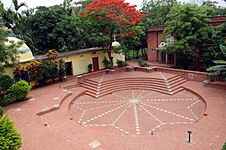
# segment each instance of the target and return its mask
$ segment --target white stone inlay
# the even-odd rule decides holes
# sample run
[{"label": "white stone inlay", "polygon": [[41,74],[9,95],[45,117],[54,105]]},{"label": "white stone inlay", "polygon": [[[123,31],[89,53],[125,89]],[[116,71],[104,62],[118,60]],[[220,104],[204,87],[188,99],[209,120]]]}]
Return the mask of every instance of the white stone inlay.
[{"label": "white stone inlay", "polygon": [[54,100],[59,100],[60,97],[56,97],[54,98],[52,99]]},{"label": "white stone inlay", "polygon": [[101,143],[99,141],[95,140],[93,141],[92,142],[88,144],[92,149],[96,149],[97,147],[101,146]]},{"label": "white stone inlay", "polygon": [[[184,94],[183,96],[177,95],[173,97],[169,95],[147,90],[127,90],[124,92],[116,92],[111,94],[111,99],[106,98],[96,99],[77,100],[73,105],[74,108],[81,111],[80,116],[76,118],[78,118],[78,123],[83,126],[88,127],[101,127],[99,128],[108,127],[112,127],[117,130],[124,134],[134,134],[138,135],[146,133],[151,133],[152,135],[163,126],[168,125],[174,125],[193,124],[198,120],[198,116],[193,109],[200,109],[193,106],[202,102],[197,96],[192,96],[187,92],[189,95]],[[177,111],[172,108],[173,103],[177,108],[184,109],[185,113],[182,111]],[[149,128],[144,130],[143,126],[146,122],[148,123],[153,122],[153,124],[148,124]],[[166,121],[165,115],[170,116],[169,121]],[[170,118],[175,118],[174,121],[170,121]],[[169,104],[169,109],[166,104]],[[145,117],[142,116],[146,113]],[[150,119],[150,122],[147,121]],[[182,103],[182,105],[179,104]]]},{"label": "white stone inlay", "polygon": [[17,108],[12,111],[17,112],[18,112],[22,110],[21,108]]}]

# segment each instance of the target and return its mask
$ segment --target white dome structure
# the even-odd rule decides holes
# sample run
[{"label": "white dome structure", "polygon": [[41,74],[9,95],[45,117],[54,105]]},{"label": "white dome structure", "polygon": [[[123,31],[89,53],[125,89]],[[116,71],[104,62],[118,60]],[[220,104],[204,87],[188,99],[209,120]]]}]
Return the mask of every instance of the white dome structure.
[{"label": "white dome structure", "polygon": [[114,33],[114,42],[112,42],[112,47],[117,48],[120,46],[120,43],[116,41],[116,38]]},{"label": "white dome structure", "polygon": [[6,44],[17,43],[18,43],[22,42],[21,46],[17,49],[18,62],[20,63],[27,62],[33,60],[34,60],[33,54],[32,53],[30,49],[24,42],[19,39],[15,37],[7,37],[8,41]]},{"label": "white dome structure", "polygon": [[120,46],[120,43],[116,41],[115,40],[112,44],[112,47],[116,47],[116,48]]}]

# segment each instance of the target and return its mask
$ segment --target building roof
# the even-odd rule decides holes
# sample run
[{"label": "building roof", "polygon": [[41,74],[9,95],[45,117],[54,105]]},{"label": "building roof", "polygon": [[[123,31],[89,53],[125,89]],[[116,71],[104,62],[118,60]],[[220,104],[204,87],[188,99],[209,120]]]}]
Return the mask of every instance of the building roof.
[{"label": "building roof", "polygon": [[222,24],[226,22],[226,16],[214,16],[210,17],[210,19],[212,21],[208,22],[209,27],[210,26],[217,26]]},{"label": "building roof", "polygon": [[163,31],[165,27],[162,25],[158,26],[156,26],[150,27],[148,28],[148,32],[157,31]]},{"label": "building roof", "polygon": [[[85,49],[75,50],[72,51],[59,53],[60,54],[56,57],[58,58],[68,56],[79,54],[82,54],[90,52],[94,52],[102,50],[106,50],[105,49],[98,47],[94,47],[96,48],[89,48]],[[49,58],[45,55],[36,55],[38,56],[34,56],[36,60],[41,60]]]}]

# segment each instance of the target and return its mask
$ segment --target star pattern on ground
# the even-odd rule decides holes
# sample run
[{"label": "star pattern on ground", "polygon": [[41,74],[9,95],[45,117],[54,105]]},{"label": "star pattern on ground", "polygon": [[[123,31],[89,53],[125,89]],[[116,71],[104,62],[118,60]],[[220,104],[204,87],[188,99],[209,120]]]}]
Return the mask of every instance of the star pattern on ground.
[{"label": "star pattern on ground", "polygon": [[169,95],[147,90],[126,90],[124,91],[116,92],[97,99],[91,97],[86,95],[80,97],[74,101],[72,107],[71,112],[73,116],[77,119],[78,123],[85,127],[111,127],[125,134],[132,134],[139,135],[148,133],[149,134],[153,134],[153,132],[157,132],[161,127],[169,125],[182,124],[192,124],[198,121],[201,117],[205,108],[205,103],[201,99],[189,92],[185,90],[175,95]]}]

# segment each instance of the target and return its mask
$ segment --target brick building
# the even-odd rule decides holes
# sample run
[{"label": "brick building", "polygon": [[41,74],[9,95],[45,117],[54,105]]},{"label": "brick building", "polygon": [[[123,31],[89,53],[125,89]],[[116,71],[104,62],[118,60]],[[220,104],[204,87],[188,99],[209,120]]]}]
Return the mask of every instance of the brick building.
[{"label": "brick building", "polygon": [[[172,53],[167,54],[164,52],[157,50],[160,49],[162,43],[164,26],[156,26],[148,28],[148,34],[147,38],[148,48],[148,61],[154,63],[168,64],[172,64],[176,65],[176,55]],[[210,18],[212,20],[207,24],[210,26],[217,26],[222,24],[226,22],[226,16],[214,16]]]}]

